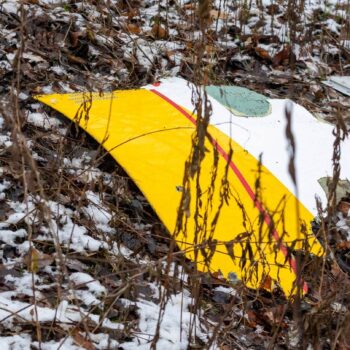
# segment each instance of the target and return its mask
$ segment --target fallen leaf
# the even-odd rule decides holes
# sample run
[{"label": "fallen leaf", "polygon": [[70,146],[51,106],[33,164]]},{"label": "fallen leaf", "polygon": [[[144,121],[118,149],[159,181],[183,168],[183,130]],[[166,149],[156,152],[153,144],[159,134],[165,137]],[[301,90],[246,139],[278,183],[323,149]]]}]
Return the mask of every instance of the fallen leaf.
[{"label": "fallen leaf", "polygon": [[210,15],[211,19],[216,20],[216,19],[220,19],[224,20],[228,19],[228,14],[226,12],[220,11],[213,9],[211,10],[210,11]]},{"label": "fallen leaf", "polygon": [[268,51],[260,47],[255,47],[254,49],[256,54],[261,58],[265,60],[266,60],[270,61],[271,59],[271,58],[270,54],[267,52]]},{"label": "fallen leaf", "polygon": [[94,43],[96,41],[96,37],[94,32],[91,28],[87,28],[86,35],[89,41]]},{"label": "fallen leaf", "polygon": [[220,348],[218,349],[223,350],[230,350],[231,348],[227,345],[220,345]]},{"label": "fallen leaf", "polygon": [[267,290],[272,290],[272,280],[270,276],[266,276],[262,282],[260,287]]},{"label": "fallen leaf", "polygon": [[205,50],[207,54],[213,54],[217,52],[217,50],[214,46],[210,45],[206,45]]},{"label": "fallen leaf", "polygon": [[72,332],[72,334],[74,341],[75,344],[85,349],[86,350],[94,350],[96,349],[94,345],[87,339],[76,330]]},{"label": "fallen leaf", "polygon": [[165,28],[161,25],[156,23],[156,24],[153,25],[151,31],[152,36],[156,39],[166,39],[168,36],[168,34]]},{"label": "fallen leaf", "polygon": [[195,9],[195,2],[191,2],[186,4],[182,7],[186,10],[191,10]]},{"label": "fallen leaf", "polygon": [[285,315],[285,305],[281,304],[276,306],[275,306],[268,309],[264,312],[264,315],[267,322],[271,325],[281,324],[279,325],[283,327],[287,326],[283,323],[283,319]]},{"label": "fallen leaf", "polygon": [[247,320],[250,327],[255,328],[257,325],[257,316],[255,312],[256,311],[250,310],[248,310],[246,314],[247,316]]},{"label": "fallen leaf", "polygon": [[212,273],[212,277],[217,280],[224,281],[225,281],[225,279],[221,271],[219,270],[217,271],[216,271]]},{"label": "fallen leaf", "polygon": [[140,14],[138,9],[134,8],[132,8],[126,13],[128,14],[126,14],[129,20],[133,19],[135,17],[139,16],[139,14]]},{"label": "fallen leaf", "polygon": [[278,4],[272,4],[268,6],[266,6],[267,12],[268,14],[272,16],[273,15],[281,13],[281,12],[280,8]]},{"label": "fallen leaf", "polygon": [[26,265],[29,272],[32,272],[37,273],[39,269],[38,261],[39,259],[39,252],[34,248],[30,248],[28,252],[24,257],[23,259],[25,264]]},{"label": "fallen leaf", "polygon": [[350,249],[350,241],[342,241],[337,244],[337,249],[346,250]]},{"label": "fallen leaf", "polygon": [[42,268],[48,266],[52,264],[54,260],[54,256],[52,255],[45,254],[33,247],[31,247],[27,253],[23,258],[23,261],[27,268],[29,272],[37,273],[41,267]]},{"label": "fallen leaf", "polygon": [[127,28],[130,33],[133,34],[140,34],[141,32],[141,31],[140,27],[135,24],[131,23],[129,23],[128,25],[127,23]]},{"label": "fallen leaf", "polygon": [[176,50],[166,50],[164,53],[165,57],[169,60],[173,61],[177,52]]},{"label": "fallen leaf", "polygon": [[79,43],[79,39],[82,35],[82,32],[78,31],[80,32],[70,32],[70,38],[71,44],[71,48],[75,48],[77,47]]},{"label": "fallen leaf", "polygon": [[87,64],[87,61],[83,59],[83,58],[68,54],[67,56],[69,61],[73,62],[74,63],[82,64],[83,65]]},{"label": "fallen leaf", "polygon": [[285,65],[286,64],[290,63],[290,62],[294,55],[289,45],[286,45],[284,48],[273,57],[272,62],[273,66]]}]

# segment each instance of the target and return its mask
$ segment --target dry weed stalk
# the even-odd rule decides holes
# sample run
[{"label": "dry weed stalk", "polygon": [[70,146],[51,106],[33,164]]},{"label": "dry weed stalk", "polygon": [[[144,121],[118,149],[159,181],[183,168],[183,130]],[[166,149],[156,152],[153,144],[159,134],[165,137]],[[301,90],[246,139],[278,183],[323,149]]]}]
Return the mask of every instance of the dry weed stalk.
[{"label": "dry weed stalk", "polygon": [[[204,190],[200,185],[201,171],[201,164],[205,154],[205,142],[210,136],[207,131],[211,113],[211,107],[203,87],[209,83],[211,78],[219,80],[205,61],[208,40],[208,27],[212,3],[208,0],[200,0],[197,6],[196,18],[192,21],[198,21],[201,36],[196,44],[196,56],[192,79],[197,86],[193,93],[193,103],[196,107],[197,122],[193,139],[193,147],[185,168],[183,183],[183,191],[176,229],[171,238],[167,238],[169,246],[168,254],[156,261],[159,265],[166,259],[166,270],[152,271],[136,266],[132,267],[107,255],[96,262],[91,258],[87,258],[91,265],[106,264],[114,271],[110,275],[121,275],[124,283],[124,287],[118,287],[103,301],[105,308],[101,313],[99,323],[92,328],[86,316],[72,328],[78,330],[83,329],[87,335],[97,332],[121,296],[131,290],[138,279],[145,274],[150,274],[164,286],[160,301],[160,310],[157,329],[151,348],[156,349],[163,315],[172,290],[173,278],[170,274],[171,263],[175,260],[184,260],[182,256],[184,252],[177,250],[177,234],[186,228],[187,218],[191,203],[195,202],[195,239],[190,249],[194,251],[196,260],[200,252],[205,258],[208,267],[213,254],[219,245],[224,245],[233,259],[242,258],[242,268],[247,261],[254,262],[248,244],[262,243],[263,233],[259,234],[259,242],[251,242],[252,225],[247,217],[238,197],[236,198],[237,204],[241,205],[242,219],[246,228],[246,236],[237,238],[236,242],[214,242],[211,238],[221,207],[217,208],[216,219],[212,222],[208,222],[208,217],[200,217],[200,212],[208,213],[210,207],[214,183],[217,179],[217,153],[215,152],[213,163],[213,174],[209,190],[208,203],[201,203],[201,197]],[[90,185],[77,186],[72,179],[68,179],[63,175],[62,166],[66,143],[62,134],[58,145],[59,155],[54,166],[47,171],[38,165],[26,143],[26,136],[23,130],[23,116],[19,106],[18,94],[21,89],[22,55],[25,50],[26,14],[22,4],[19,32],[20,43],[15,62],[16,74],[12,88],[13,109],[11,118],[13,127],[12,136],[14,144],[12,157],[9,161],[14,176],[18,176],[22,181],[26,197],[31,192],[40,194],[42,201],[37,203],[38,215],[42,217],[50,229],[54,242],[56,265],[59,271],[57,275],[57,306],[66,296],[61,289],[63,281],[70,283],[66,266],[70,253],[62,248],[58,238],[51,213],[46,202],[50,197],[68,193],[73,197],[78,209],[83,206],[84,196]],[[328,337],[331,349],[336,349],[339,343],[348,348],[349,297],[347,287],[339,288],[328,295],[326,289],[336,282],[341,284],[342,278],[346,280],[347,276],[337,270],[336,281],[331,280],[327,265],[331,264],[337,268],[334,258],[334,251],[327,241],[332,227],[330,223],[336,207],[335,191],[339,176],[340,143],[347,133],[347,127],[339,115],[335,136],[333,163],[334,167],[333,179],[330,184],[329,193],[328,218],[321,218],[321,228],[327,253],[316,266],[316,271],[322,271],[320,281],[316,281],[320,298],[308,311],[304,312],[305,304],[300,295],[293,304],[295,319],[299,327],[299,333],[303,335],[299,345],[306,348],[311,341],[315,348],[321,349],[324,341]],[[238,324],[234,322],[227,324],[227,318],[235,307],[239,307],[243,312],[251,311],[250,307],[265,300],[262,290],[254,292],[241,288],[240,292],[242,300],[232,298],[223,312],[208,344],[202,347],[210,348],[213,344],[227,341],[227,334],[231,331],[238,333],[245,321],[243,317]],[[193,298],[193,316],[203,303],[203,281],[205,277],[198,278],[199,273],[195,268],[192,272],[191,290]],[[292,47],[298,41],[297,30],[298,17],[295,12],[296,8],[304,9],[304,1],[297,2],[290,0],[288,4],[288,20]],[[37,341],[42,342],[44,333],[48,339],[54,333],[63,333],[54,322],[46,329],[39,321],[36,314],[35,328]],[[348,308],[345,314],[337,315],[335,326],[326,324],[335,302],[344,302]],[[126,221],[121,218],[121,212],[118,207],[107,203],[113,210],[116,223],[133,234],[140,234]],[[291,311],[286,307],[274,330],[269,347],[274,348],[283,329],[282,319]],[[294,164],[294,146],[292,133],[289,129],[286,136],[291,146],[290,173],[297,188]],[[308,256],[298,260],[298,282],[312,259]],[[232,194],[227,184],[226,171],[221,188],[222,203]],[[88,96],[82,105],[79,117],[88,119],[89,103],[92,98]],[[232,251],[232,243],[244,245],[244,257],[235,257]],[[97,167],[106,155],[98,151],[90,166]],[[249,17],[251,3],[243,2],[242,7],[242,16]],[[32,237],[33,227],[28,226],[30,246],[35,247],[38,243]],[[50,176],[57,180],[56,189],[48,189],[47,183]],[[256,198],[260,198],[259,169],[255,190]],[[273,303],[279,304],[282,299],[274,300],[274,295],[269,295]],[[33,271],[33,287],[34,305],[36,305],[34,277]],[[194,315],[190,330],[195,329],[196,320]],[[192,331],[189,336],[191,342],[196,338]],[[236,339],[232,348],[241,347]],[[69,289],[74,293],[76,286],[70,284]],[[275,217],[274,213],[269,213],[276,221],[284,219]],[[290,123],[290,112],[286,111],[286,116]],[[193,181],[196,185],[195,190],[191,192]],[[90,312],[95,312],[97,308],[91,308]],[[262,1],[257,4],[262,8]],[[1,111],[6,116],[8,111]],[[262,251],[257,255],[264,256]],[[227,1],[222,2],[224,8]],[[245,21],[240,21],[242,27]],[[102,278],[96,275],[97,280]],[[110,9],[111,3],[106,8]]]}]

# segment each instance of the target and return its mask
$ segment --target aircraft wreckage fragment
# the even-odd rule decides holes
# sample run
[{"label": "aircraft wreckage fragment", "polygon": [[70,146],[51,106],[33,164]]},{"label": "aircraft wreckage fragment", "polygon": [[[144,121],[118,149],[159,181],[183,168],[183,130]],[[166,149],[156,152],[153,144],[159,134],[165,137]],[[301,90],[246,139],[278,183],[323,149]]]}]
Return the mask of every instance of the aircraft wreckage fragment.
[{"label": "aircraft wreckage fragment", "polygon": [[[196,129],[197,118],[192,99],[195,87],[186,81],[178,78],[171,78],[137,90],[115,91],[108,93],[78,93],[43,95],[35,97],[74,121],[100,143],[125,170],[146,197],[170,233],[176,233],[175,239],[188,258],[196,261],[199,270],[221,273],[226,279],[236,275],[249,287],[258,288],[266,285],[266,278],[280,285],[288,296],[295,292],[297,265],[291,250],[306,249],[317,256],[323,253],[322,247],[311,232],[311,222],[317,214],[316,195],[325,205],[327,197],[318,180],[332,176],[333,126],[316,119],[303,107],[285,100],[270,99],[243,88],[210,86],[206,88],[212,111],[204,145],[206,152],[201,164],[198,183],[192,178],[185,184],[191,196],[183,218],[181,230],[176,230],[179,209],[183,204],[185,167],[192,150],[192,142]],[[290,140],[286,137],[286,106],[288,102],[291,116],[291,130],[296,145],[295,164],[298,193],[288,170],[290,155],[288,149]],[[341,178],[349,178],[350,151],[341,158],[342,169]],[[350,147],[350,141],[345,139],[343,147]],[[196,198],[196,190],[200,185],[200,198]],[[307,285],[303,282],[302,288],[306,293]]]}]

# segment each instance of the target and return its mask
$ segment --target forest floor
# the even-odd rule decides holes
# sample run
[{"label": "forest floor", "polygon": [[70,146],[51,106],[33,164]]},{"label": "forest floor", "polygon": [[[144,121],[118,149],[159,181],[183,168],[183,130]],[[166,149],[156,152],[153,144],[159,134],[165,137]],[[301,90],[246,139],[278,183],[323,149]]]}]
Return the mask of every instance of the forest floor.
[{"label": "forest floor", "polygon": [[[168,272],[167,255],[170,238],[147,201],[121,168],[107,155],[103,153],[95,142],[56,112],[35,101],[32,95],[58,92],[95,91],[136,88],[168,76],[178,76],[193,81],[195,68],[203,64],[210,82],[241,85],[273,98],[289,98],[302,105],[319,118],[336,123],[341,115],[344,123],[350,123],[350,98],[322,84],[331,75],[350,75],[350,4],[348,0],[331,1],[263,0],[254,2],[214,0],[207,18],[204,62],[198,62],[198,47],[202,33],[198,26],[200,11],[194,2],[142,0],[69,0],[0,0],[0,349],[169,349],[350,349],[350,282],[331,254],[324,267],[322,292],[304,298],[300,306],[302,316],[298,324],[293,316],[293,304],[279,295],[246,289],[239,281],[235,285],[206,274],[194,275],[188,262],[179,254],[175,254]],[[344,198],[338,212],[327,224],[328,233],[346,264],[350,247],[349,197]]]}]

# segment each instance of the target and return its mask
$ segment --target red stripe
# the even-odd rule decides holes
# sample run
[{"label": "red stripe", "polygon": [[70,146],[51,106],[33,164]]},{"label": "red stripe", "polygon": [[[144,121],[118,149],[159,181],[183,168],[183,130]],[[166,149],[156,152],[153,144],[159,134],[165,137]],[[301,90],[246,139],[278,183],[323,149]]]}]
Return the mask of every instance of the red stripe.
[{"label": "red stripe", "polygon": [[[246,191],[249,196],[252,200],[259,211],[263,215],[265,223],[269,226],[273,225],[272,224],[272,220],[270,216],[264,208],[263,204],[258,200],[254,192],[243,175],[234,162],[230,158],[228,154],[220,145],[220,144],[209,135],[210,141],[215,148],[222,157],[228,162],[230,167]],[[273,229],[272,235],[279,245],[279,249],[288,260],[293,271],[297,276],[297,264],[295,258],[292,256],[288,256],[288,251],[287,247],[280,239],[280,237],[276,229]],[[179,105],[158,91],[151,88],[151,91],[173,106],[177,110],[189,120],[192,124],[196,126],[196,119],[185,110]],[[307,284],[303,281],[303,289],[306,294],[308,292],[308,288]]]}]

